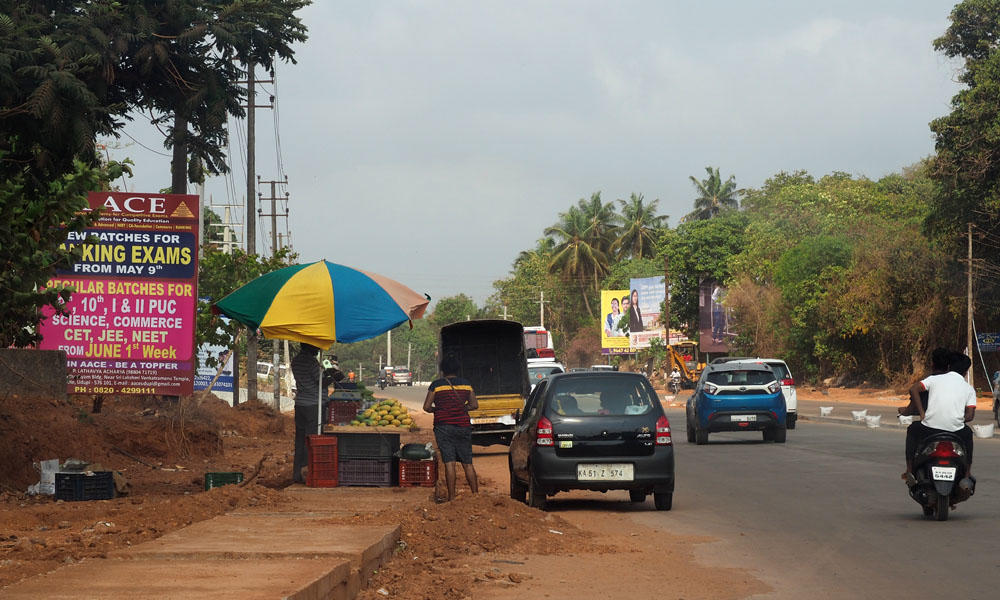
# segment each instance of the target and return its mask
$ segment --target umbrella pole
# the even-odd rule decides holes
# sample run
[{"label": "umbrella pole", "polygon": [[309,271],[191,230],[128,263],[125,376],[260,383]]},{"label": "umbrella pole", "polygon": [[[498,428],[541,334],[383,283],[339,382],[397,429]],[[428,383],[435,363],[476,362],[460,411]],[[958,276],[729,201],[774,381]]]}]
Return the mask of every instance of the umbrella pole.
[{"label": "umbrella pole", "polygon": [[322,413],[323,387],[322,383],[323,379],[323,367],[322,363],[319,359],[323,353],[317,353],[317,363],[319,371],[318,388],[318,397],[317,420],[317,429],[316,434],[318,435],[322,434]]}]

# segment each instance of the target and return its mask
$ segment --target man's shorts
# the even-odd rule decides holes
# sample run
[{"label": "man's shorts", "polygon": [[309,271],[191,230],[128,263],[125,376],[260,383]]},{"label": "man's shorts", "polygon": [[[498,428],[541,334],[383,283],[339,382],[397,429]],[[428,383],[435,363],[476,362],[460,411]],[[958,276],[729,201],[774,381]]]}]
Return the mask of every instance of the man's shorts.
[{"label": "man's shorts", "polygon": [[443,424],[434,426],[434,432],[438,448],[441,453],[443,463],[458,462],[464,464],[472,464],[471,427]]}]

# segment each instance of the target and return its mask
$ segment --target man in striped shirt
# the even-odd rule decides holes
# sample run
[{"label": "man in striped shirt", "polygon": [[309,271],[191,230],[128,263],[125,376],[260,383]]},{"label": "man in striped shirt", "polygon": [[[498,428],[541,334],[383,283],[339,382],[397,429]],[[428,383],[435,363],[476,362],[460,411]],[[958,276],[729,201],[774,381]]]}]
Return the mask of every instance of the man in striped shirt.
[{"label": "man in striped shirt", "polygon": [[440,367],[443,377],[432,382],[424,401],[423,410],[434,414],[434,431],[437,444],[444,466],[447,488],[447,502],[455,498],[456,472],[455,461],[462,463],[468,484],[473,494],[478,493],[478,479],[472,462],[471,423],[468,413],[478,408],[478,402],[470,381],[458,376],[461,366],[454,356],[448,355],[442,360]]}]

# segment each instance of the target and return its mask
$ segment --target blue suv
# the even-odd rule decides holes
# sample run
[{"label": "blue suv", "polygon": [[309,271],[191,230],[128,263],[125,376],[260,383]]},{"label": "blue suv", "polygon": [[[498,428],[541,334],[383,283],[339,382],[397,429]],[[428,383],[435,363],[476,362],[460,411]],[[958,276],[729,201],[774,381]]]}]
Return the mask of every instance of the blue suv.
[{"label": "blue suv", "polygon": [[709,433],[724,431],[762,431],[764,441],[785,442],[787,431],[786,405],[779,380],[773,370],[765,363],[751,360],[707,365],[686,405],[687,441],[701,445],[707,443]]}]

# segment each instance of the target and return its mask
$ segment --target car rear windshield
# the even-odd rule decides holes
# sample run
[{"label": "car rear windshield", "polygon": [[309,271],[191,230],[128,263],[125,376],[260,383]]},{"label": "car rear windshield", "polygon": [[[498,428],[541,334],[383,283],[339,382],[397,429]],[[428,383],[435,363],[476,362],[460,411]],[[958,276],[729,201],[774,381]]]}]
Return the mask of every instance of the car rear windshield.
[{"label": "car rear windshield", "polygon": [[651,412],[654,407],[655,396],[639,377],[597,376],[595,377],[569,377],[555,381],[550,391],[551,397],[550,406],[556,414],[563,416],[605,416],[641,415]]},{"label": "car rear windshield", "polygon": [[790,378],[789,372],[785,365],[781,363],[775,363],[767,362],[768,366],[772,369],[775,375],[778,380],[786,379]]},{"label": "car rear windshield", "polygon": [[775,374],[770,371],[758,370],[725,370],[710,372],[707,377],[707,381],[716,385],[723,386],[758,385],[765,385],[776,380]]}]

